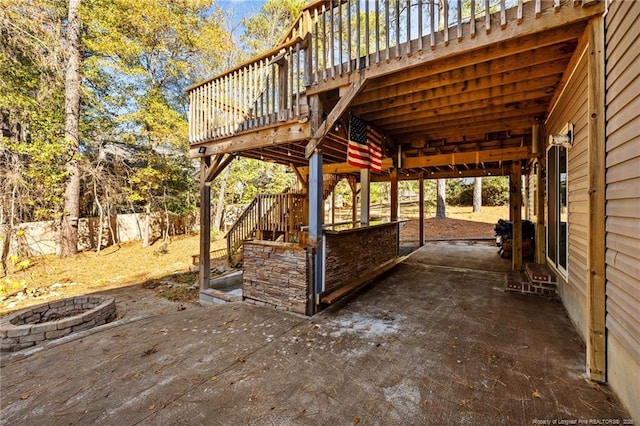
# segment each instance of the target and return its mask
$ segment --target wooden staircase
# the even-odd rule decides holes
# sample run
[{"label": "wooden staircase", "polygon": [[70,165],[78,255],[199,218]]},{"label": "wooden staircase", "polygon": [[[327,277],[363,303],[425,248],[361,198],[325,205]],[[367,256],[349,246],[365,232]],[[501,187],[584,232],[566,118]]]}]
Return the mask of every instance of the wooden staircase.
[{"label": "wooden staircase", "polygon": [[[258,194],[238,218],[226,235],[227,243],[227,256],[230,264],[239,264],[241,260],[240,251],[245,240],[252,239],[270,240],[274,241],[281,237],[288,242],[292,235],[301,231],[302,226],[307,223],[306,197],[305,193],[290,192],[287,188],[282,194]],[[342,177],[338,175],[327,174],[323,175],[323,200],[331,194]]]},{"label": "wooden staircase", "polygon": [[231,264],[240,264],[241,258],[238,254],[245,240],[253,238],[275,240],[282,236],[285,241],[289,240],[292,234],[300,231],[306,220],[306,193],[284,192],[280,194],[259,194],[249,205],[226,234],[228,259]]}]

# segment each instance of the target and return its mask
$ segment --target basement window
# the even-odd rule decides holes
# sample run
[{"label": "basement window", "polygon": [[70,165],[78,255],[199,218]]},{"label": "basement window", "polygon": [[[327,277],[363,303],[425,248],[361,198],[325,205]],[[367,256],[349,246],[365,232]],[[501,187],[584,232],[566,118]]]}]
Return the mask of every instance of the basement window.
[{"label": "basement window", "polygon": [[568,181],[568,161],[567,148],[562,146],[551,146],[547,153],[547,173],[548,215],[547,221],[548,225],[547,240],[547,256],[549,261],[560,271],[566,276],[568,268],[568,189],[567,185]]}]

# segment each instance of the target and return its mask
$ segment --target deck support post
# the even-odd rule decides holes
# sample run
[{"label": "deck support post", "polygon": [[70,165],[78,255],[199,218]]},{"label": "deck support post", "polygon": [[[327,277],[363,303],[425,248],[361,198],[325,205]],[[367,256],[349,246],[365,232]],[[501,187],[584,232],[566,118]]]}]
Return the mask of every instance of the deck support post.
[{"label": "deck support post", "polygon": [[211,162],[211,156],[206,156],[201,159],[200,170],[200,233],[199,280],[199,286],[201,291],[209,287],[210,279],[210,257],[211,235],[211,187],[206,183],[208,169]]},{"label": "deck support post", "polygon": [[589,178],[588,185],[589,203],[588,252],[587,299],[588,331],[586,342],[587,373],[593,381],[606,381],[606,334],[605,285],[605,224],[606,220],[605,211],[605,97],[604,18],[600,16],[592,19],[588,28],[589,33],[588,62],[588,138],[589,142],[588,155]]},{"label": "deck support post", "polygon": [[324,271],[323,234],[322,230],[324,211],[323,211],[322,188],[322,154],[316,151],[309,159],[309,242],[315,248],[315,252],[313,265],[314,271],[313,277],[314,287],[314,291],[316,298],[323,291]]},{"label": "deck support post", "polygon": [[419,177],[419,247],[422,247],[424,244],[424,222],[425,218],[424,203],[424,177],[422,172]]},{"label": "deck support post", "polygon": [[[313,291],[314,307],[319,304],[319,295],[324,289],[324,281],[323,222],[324,218],[323,197],[323,160],[321,148],[315,147],[308,158],[309,162],[308,190],[309,208],[309,244],[314,247],[313,264]],[[310,98],[312,133],[317,131],[322,117],[322,105],[317,95]]]},{"label": "deck support post", "polygon": [[362,225],[369,225],[370,209],[370,169],[360,169],[361,199],[361,217],[360,221]]},{"label": "deck support post", "polygon": [[398,199],[398,178],[397,169],[394,168],[390,173],[390,221],[398,221],[398,212],[399,208]]},{"label": "deck support post", "polygon": [[536,178],[536,196],[534,202],[536,204],[535,249],[535,255],[534,259],[536,264],[542,264],[546,263],[545,248],[545,209],[544,205],[545,199],[545,181],[543,178],[543,167],[545,160],[545,148],[541,137],[542,133],[539,124],[534,124],[532,130],[532,134],[533,144],[536,148],[538,155],[537,163],[538,167]]},{"label": "deck support post", "polygon": [[510,215],[512,222],[512,270],[517,271],[521,271],[523,267],[522,244],[522,173],[520,160],[512,162],[510,178]]}]

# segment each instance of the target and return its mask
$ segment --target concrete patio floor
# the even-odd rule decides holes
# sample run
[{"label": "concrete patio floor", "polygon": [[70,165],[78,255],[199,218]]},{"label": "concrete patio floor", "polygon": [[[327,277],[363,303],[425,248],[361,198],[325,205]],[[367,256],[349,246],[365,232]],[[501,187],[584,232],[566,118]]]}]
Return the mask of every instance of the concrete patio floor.
[{"label": "concrete patio floor", "polygon": [[104,424],[123,425],[146,424],[279,424],[410,424],[527,425],[566,420],[584,421],[629,418],[610,390],[585,379],[584,346],[558,301],[503,293],[504,272],[510,264],[497,256],[495,247],[487,243],[430,243],[364,291],[310,319],[241,303],[189,309],[103,328],[76,340],[46,348],[21,359],[6,359],[1,371],[0,424]]}]

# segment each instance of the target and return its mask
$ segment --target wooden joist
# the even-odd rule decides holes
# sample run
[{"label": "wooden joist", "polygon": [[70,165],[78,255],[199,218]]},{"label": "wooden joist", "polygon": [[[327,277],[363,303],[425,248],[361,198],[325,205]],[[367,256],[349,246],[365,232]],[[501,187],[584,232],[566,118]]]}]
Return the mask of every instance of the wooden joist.
[{"label": "wooden joist", "polygon": [[376,268],[361,276],[348,281],[338,288],[329,292],[321,297],[321,303],[330,304],[334,303],[343,297],[351,293],[372,282],[376,278],[395,267],[397,265],[405,260],[409,256],[403,256],[389,260]]}]

